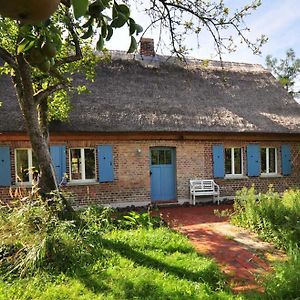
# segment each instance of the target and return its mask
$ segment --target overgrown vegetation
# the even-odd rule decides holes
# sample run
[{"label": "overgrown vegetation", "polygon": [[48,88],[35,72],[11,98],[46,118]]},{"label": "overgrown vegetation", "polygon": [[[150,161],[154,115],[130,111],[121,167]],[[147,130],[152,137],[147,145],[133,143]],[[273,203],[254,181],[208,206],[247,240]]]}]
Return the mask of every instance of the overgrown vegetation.
[{"label": "overgrown vegetation", "polygon": [[224,278],[213,261],[196,253],[194,249],[185,237],[165,227],[159,217],[151,217],[148,211],[142,212],[120,213],[107,208],[91,207],[78,213],[79,218],[75,221],[63,220],[56,216],[60,213],[61,203],[54,198],[54,202],[50,207],[38,198],[22,203],[17,203],[13,208],[1,207],[0,215],[0,299],[189,299],[231,299],[236,297],[226,290]]},{"label": "overgrown vegetation", "polygon": [[266,297],[270,299],[295,299],[299,297],[300,275],[300,190],[287,190],[281,195],[273,191],[272,187],[266,194],[257,194],[254,187],[247,189],[245,188],[236,195],[234,206],[234,213],[232,217],[232,223],[249,228],[253,231],[257,232],[263,239],[273,242],[276,246],[286,251],[288,255],[288,261],[278,263],[275,267],[276,272],[269,275],[266,281]]}]

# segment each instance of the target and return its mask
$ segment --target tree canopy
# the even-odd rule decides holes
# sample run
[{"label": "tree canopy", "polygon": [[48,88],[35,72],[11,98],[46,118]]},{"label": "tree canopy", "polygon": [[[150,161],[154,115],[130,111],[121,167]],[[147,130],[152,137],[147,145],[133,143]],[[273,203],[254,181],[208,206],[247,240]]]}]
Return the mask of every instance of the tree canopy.
[{"label": "tree canopy", "polygon": [[276,77],[279,82],[288,92],[290,94],[294,97],[300,95],[300,91],[295,90],[295,83],[297,78],[300,74],[300,59],[296,57],[295,51],[292,49],[287,49],[285,58],[281,59],[276,58],[269,55],[266,58],[266,64],[268,68]]}]

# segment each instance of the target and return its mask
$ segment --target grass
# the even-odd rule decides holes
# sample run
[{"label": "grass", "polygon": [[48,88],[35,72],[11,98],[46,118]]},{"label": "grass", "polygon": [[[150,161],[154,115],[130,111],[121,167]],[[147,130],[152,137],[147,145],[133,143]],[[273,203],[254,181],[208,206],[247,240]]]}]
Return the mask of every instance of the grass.
[{"label": "grass", "polygon": [[6,281],[0,281],[0,299],[109,299],[232,299],[233,297],[230,292],[224,290],[224,278],[213,261],[197,254],[185,237],[164,227],[154,229],[114,230],[99,237],[100,251],[93,256],[93,263],[85,265],[81,264],[63,273],[55,274],[43,271],[27,278],[16,278]]},{"label": "grass", "polygon": [[[31,204],[12,211],[2,211],[0,215],[0,239],[2,246],[14,244],[18,250],[11,255],[0,257],[0,272],[2,276],[0,280],[0,300],[13,299],[23,300],[32,299],[77,299],[177,299],[241,299],[233,294],[226,288],[225,280],[214,261],[197,253],[186,237],[165,227],[156,220],[152,220],[147,213],[141,214],[131,213],[114,220],[110,211],[91,208],[80,214],[83,223],[78,227],[71,221],[61,221],[45,210],[42,205]],[[24,260],[31,263],[19,266]],[[16,266],[13,270],[9,265]],[[31,253],[32,248],[36,250]]]}]

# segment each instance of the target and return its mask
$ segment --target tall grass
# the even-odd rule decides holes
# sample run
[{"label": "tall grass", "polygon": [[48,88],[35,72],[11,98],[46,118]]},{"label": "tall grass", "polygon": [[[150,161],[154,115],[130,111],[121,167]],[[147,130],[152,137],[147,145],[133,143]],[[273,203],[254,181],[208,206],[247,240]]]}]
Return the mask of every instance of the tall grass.
[{"label": "tall grass", "polygon": [[232,222],[249,228],[256,232],[266,240],[271,241],[281,248],[288,249],[292,244],[300,246],[300,190],[287,190],[281,196],[270,188],[268,192],[264,194],[257,194],[253,186],[252,188],[248,189],[244,188],[238,193],[237,193],[234,204],[234,214],[232,217]]},{"label": "tall grass", "polygon": [[266,298],[271,299],[295,299],[300,296],[300,202],[300,191],[291,189],[286,191],[281,195],[277,193],[271,188],[264,194],[258,194],[253,187],[249,189],[243,188],[236,196],[234,204],[234,212],[231,219],[234,224],[246,227],[258,233],[264,239],[273,243],[278,247],[285,250],[288,255],[288,261],[275,264],[275,272],[268,276],[266,283]]}]

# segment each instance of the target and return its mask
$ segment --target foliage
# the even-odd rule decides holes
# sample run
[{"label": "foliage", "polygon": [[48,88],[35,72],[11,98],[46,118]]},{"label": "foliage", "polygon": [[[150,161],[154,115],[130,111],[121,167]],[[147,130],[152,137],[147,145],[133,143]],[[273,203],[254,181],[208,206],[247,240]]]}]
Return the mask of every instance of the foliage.
[{"label": "foliage", "polygon": [[295,51],[292,49],[288,49],[286,52],[286,58],[278,60],[270,55],[266,56],[266,65],[275,75],[280,84],[293,96],[298,96],[300,91],[294,91],[295,81],[300,74],[300,59],[296,57]]},{"label": "foliage", "polygon": [[[60,255],[61,262],[62,266],[75,245],[67,245],[71,240],[73,230],[76,222],[60,220],[59,216],[63,209],[62,198],[54,194],[50,205],[41,200],[41,198],[35,195],[31,198],[23,199],[23,201],[15,202],[13,207],[2,207],[0,211],[0,228],[1,244],[0,244],[2,256],[0,258],[0,272],[4,276],[12,274],[18,274],[22,276],[28,275],[45,266],[45,264],[52,261],[56,255]],[[64,245],[69,248],[59,248],[65,241],[69,242]],[[75,243],[77,236],[73,236]],[[64,254],[61,253],[66,250]]]},{"label": "foliage", "polygon": [[284,300],[293,299],[298,299],[299,295],[300,277],[300,250],[297,246],[288,250],[288,261],[279,263],[275,267],[275,272],[267,276],[265,286],[268,297],[272,299],[280,299]]},{"label": "foliage", "polygon": [[243,188],[241,192],[237,193],[234,204],[234,214],[232,218],[233,222],[249,228],[257,233],[267,240],[275,243],[282,248],[288,248],[291,243],[299,246],[300,236],[300,190],[286,190],[281,197],[276,191],[275,193],[271,187],[268,192],[264,194],[257,194],[253,186],[249,189]]},{"label": "foliage", "polygon": [[234,212],[232,216],[232,221],[236,224],[249,228],[257,233],[266,240],[272,242],[287,251],[288,257],[287,261],[279,262],[275,266],[275,272],[267,276],[267,279],[265,283],[267,299],[295,299],[299,296],[300,274],[300,253],[299,249],[300,243],[300,190],[287,190],[281,196],[273,191],[272,188],[265,194],[256,194],[254,187],[247,189],[245,188],[240,192],[236,196],[234,204]]},{"label": "foliage", "polygon": [[[0,263],[2,275],[0,281],[0,299],[136,299],[229,299],[236,298],[224,289],[224,278],[213,261],[197,254],[187,238],[163,226],[157,226],[157,219],[152,219],[148,212],[139,214],[133,212],[120,214],[108,208],[91,207],[79,213],[81,222],[65,221],[49,218],[48,208],[37,199],[13,208],[2,208],[0,212],[0,237],[2,248]],[[26,262],[27,269],[14,263],[20,249],[26,249],[26,254],[35,249],[41,249],[32,254]],[[134,228],[129,230],[119,229],[124,226]],[[129,224],[124,222],[132,219],[136,220]]]}]

